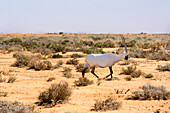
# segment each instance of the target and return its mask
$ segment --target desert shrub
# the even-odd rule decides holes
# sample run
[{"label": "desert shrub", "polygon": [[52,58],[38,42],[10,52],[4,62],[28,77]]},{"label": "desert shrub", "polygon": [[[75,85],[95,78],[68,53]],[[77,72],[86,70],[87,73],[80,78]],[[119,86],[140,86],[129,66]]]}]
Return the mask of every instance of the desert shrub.
[{"label": "desert shrub", "polygon": [[129,41],[131,42],[127,42],[127,47],[135,47],[136,45],[136,41],[134,40]]},{"label": "desert shrub", "polygon": [[143,77],[148,78],[152,78],[154,76],[151,74],[147,74]]},{"label": "desert shrub", "polygon": [[135,72],[131,73],[131,77],[133,78],[137,78],[141,76],[139,75],[142,75],[142,72],[140,70],[136,70],[138,71],[133,71]]},{"label": "desert shrub", "polygon": [[63,70],[64,68],[63,75],[63,76],[67,78],[71,78],[73,76],[71,72],[72,70],[72,69],[68,67],[64,67]]},{"label": "desert shrub", "polygon": [[50,88],[43,92],[41,92],[38,98],[40,101],[40,105],[46,105],[50,104],[55,105],[58,103],[64,102],[65,100],[69,100],[68,99],[71,95],[72,92],[70,88],[69,87],[68,83],[66,82],[61,82],[57,84],[52,84]]},{"label": "desert shrub", "polygon": [[83,41],[83,43],[86,47],[88,45],[89,46],[93,46],[94,44],[94,42],[92,41]]},{"label": "desert shrub", "polygon": [[130,77],[125,77],[124,79],[127,81],[131,81],[132,78]]},{"label": "desert shrub", "polygon": [[114,48],[115,47],[115,43],[114,43],[110,40],[106,40],[103,44],[103,48]]},{"label": "desert shrub", "polygon": [[55,54],[51,57],[54,58],[62,58],[62,55],[58,54]]},{"label": "desert shrub", "polygon": [[156,53],[152,53],[148,55],[148,58],[152,60],[162,60],[166,61],[170,60],[170,53],[162,52],[154,52]]},{"label": "desert shrub", "polygon": [[159,64],[157,68],[156,69],[156,70],[165,71],[170,71],[170,64],[168,64],[164,66],[160,65]]},{"label": "desert shrub", "polygon": [[157,87],[153,85],[143,85],[142,89],[135,91],[132,92],[133,95],[132,96],[130,99],[137,100],[159,100],[163,99],[161,100],[166,100],[170,99],[170,91],[167,91],[165,87],[163,86],[159,86]]},{"label": "desert shrub", "polygon": [[150,48],[150,43],[146,43],[138,45],[139,48],[148,49]]},{"label": "desert shrub", "polygon": [[33,53],[41,53],[43,55],[48,55],[52,53],[52,51],[50,49],[46,48],[39,47],[39,48],[33,50]]},{"label": "desert shrub", "polygon": [[12,65],[18,67],[23,67],[27,66],[30,61],[32,58],[32,57],[24,55],[24,54],[17,53],[12,56],[15,58],[16,58],[16,60],[14,64]]},{"label": "desert shrub", "polygon": [[156,42],[156,43],[151,45],[151,51],[153,52],[157,52],[161,50],[162,48],[166,48],[166,43],[164,42]]},{"label": "desert shrub", "polygon": [[91,38],[95,41],[100,40],[103,38],[99,37],[90,36],[89,38]]},{"label": "desert shrub", "polygon": [[90,110],[95,111],[100,111],[113,110],[118,110],[122,105],[122,103],[110,97],[105,100],[103,101],[96,100],[95,105],[94,103],[94,108]]},{"label": "desert shrub", "polygon": [[74,57],[73,59],[67,60],[66,64],[75,65],[76,65],[80,62],[76,59]]},{"label": "desert shrub", "polygon": [[144,51],[141,49],[130,49],[129,55],[134,58],[146,58],[148,56],[149,52],[148,51]]},{"label": "desert shrub", "polygon": [[48,78],[47,82],[48,82],[52,81],[56,79],[55,77],[51,77],[49,78]]},{"label": "desert shrub", "polygon": [[134,72],[135,72],[136,68],[136,66],[132,65],[131,66],[127,66],[127,69],[122,68],[122,72],[120,74],[130,75],[131,74]]},{"label": "desert shrub", "polygon": [[[81,63],[77,65],[76,68],[77,72],[82,72],[82,71],[84,68],[84,64]],[[90,71],[89,67],[86,71],[86,73]]]},{"label": "desert shrub", "polygon": [[1,43],[6,45],[10,44],[13,44],[14,45],[23,43],[21,42],[23,41],[19,38],[11,38],[13,39],[6,40]]},{"label": "desert shrub", "polygon": [[0,112],[3,113],[37,113],[35,112],[34,111],[34,107],[32,106],[28,106],[21,104],[23,103],[17,102],[15,102],[11,103],[13,102],[0,101],[0,107],[1,105]]},{"label": "desert shrub", "polygon": [[86,54],[92,54],[92,51],[89,49],[88,49],[83,48],[79,50]]},{"label": "desert shrub", "polygon": [[62,59],[61,61],[60,59],[54,67],[54,69],[61,67],[61,66],[63,63]]},{"label": "desert shrub", "polygon": [[34,69],[38,71],[41,70],[49,70],[53,69],[52,63],[51,62],[47,60],[42,61],[40,60],[34,59],[30,61],[27,66],[31,69]]},{"label": "desert shrub", "polygon": [[92,79],[91,81],[85,77],[86,78],[81,78],[83,77],[79,78],[79,80],[75,80],[74,82],[76,86],[85,86],[93,84],[93,83]]},{"label": "desert shrub", "polygon": [[61,52],[65,50],[65,46],[57,45],[53,45],[52,44],[51,49],[53,49],[55,53],[57,52]]},{"label": "desert shrub", "polygon": [[72,54],[71,57],[72,58],[82,58],[83,56],[83,55],[75,53],[76,54]]},{"label": "desert shrub", "polygon": [[6,82],[9,83],[14,83],[17,78],[15,77],[9,77],[8,81]]}]

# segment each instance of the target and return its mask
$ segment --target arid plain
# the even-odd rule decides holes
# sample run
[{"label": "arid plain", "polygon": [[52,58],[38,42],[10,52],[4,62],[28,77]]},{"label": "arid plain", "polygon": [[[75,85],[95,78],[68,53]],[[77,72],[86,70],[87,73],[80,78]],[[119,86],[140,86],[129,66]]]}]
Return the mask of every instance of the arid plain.
[{"label": "arid plain", "polygon": [[[110,80],[105,79],[99,80],[89,72],[84,76],[90,80],[93,80],[93,84],[86,86],[76,86],[75,81],[82,77],[81,72],[77,72],[76,66],[74,65],[67,64],[73,54],[77,54],[82,57],[75,58],[81,64],[83,64],[86,56],[92,53],[102,54],[103,53],[112,52],[119,55],[125,49],[121,45],[121,39],[119,34],[102,34],[98,35],[82,34],[64,34],[60,35],[54,34],[9,34],[0,34],[0,78],[3,80],[0,84],[0,101],[14,102],[17,101],[22,103],[25,105],[30,105],[34,106],[34,111],[42,113],[75,113],[102,112],[113,113],[111,112],[120,113],[159,113],[170,113],[170,100],[155,99],[140,100],[136,99],[128,99],[133,95],[132,92],[141,89],[143,85],[153,85],[157,87],[163,85],[167,91],[170,91],[170,71],[168,70],[162,71],[158,69],[158,65],[165,66],[169,66],[168,69],[170,69],[170,34],[125,34],[126,43],[129,43],[128,48],[130,56],[132,61],[127,63],[124,59],[113,66],[113,76],[118,79]],[[39,102],[38,98],[40,93],[48,89],[52,84],[61,82],[63,81],[67,82],[72,92],[67,102],[59,103],[52,107],[39,106],[35,103]],[[49,70],[39,70],[31,69],[27,66],[19,67],[12,65],[16,62],[15,53],[20,53],[26,55],[36,55],[42,58],[40,59],[50,61],[53,66],[57,65],[59,61],[63,61],[61,65]],[[96,100],[104,100],[110,97],[122,103],[119,110],[93,111]],[[131,75],[121,74],[122,68],[126,69],[127,67],[132,65],[136,66],[136,70],[140,70],[143,74],[135,78],[131,77]],[[101,79],[110,73],[108,68],[96,68],[95,72]],[[68,78],[63,75],[64,67],[70,68],[71,77]],[[63,49],[59,50],[47,44],[49,43],[63,46]],[[92,47],[99,48],[103,50],[91,50],[91,52],[83,51]],[[9,77],[14,77],[17,79],[12,83],[8,83]],[[138,49],[148,52],[142,54],[138,52],[134,55]],[[40,45],[34,47],[27,47],[35,45],[28,44],[35,42]],[[44,51],[46,54],[39,50],[41,48],[52,50],[50,51]],[[61,58],[52,57],[57,54],[63,56]],[[21,39],[22,42],[18,41],[9,41],[12,39],[17,39]],[[56,78],[54,80],[47,82],[50,77]],[[153,77],[146,77],[149,73]],[[147,55],[141,58],[140,55]],[[165,53],[167,54],[164,56],[160,56]],[[107,43],[108,40],[113,43]],[[132,78],[129,80],[126,78],[128,77]],[[155,55],[159,52],[158,56]],[[100,44],[105,42],[105,44]]]}]

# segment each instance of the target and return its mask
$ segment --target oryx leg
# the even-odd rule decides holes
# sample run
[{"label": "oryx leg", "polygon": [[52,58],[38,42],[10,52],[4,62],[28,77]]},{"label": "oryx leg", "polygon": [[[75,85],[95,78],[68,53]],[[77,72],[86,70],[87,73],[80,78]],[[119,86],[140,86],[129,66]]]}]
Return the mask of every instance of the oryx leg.
[{"label": "oryx leg", "polygon": [[95,71],[95,67],[92,67],[91,73],[97,77],[98,79],[99,77],[93,72]]},{"label": "oryx leg", "polygon": [[85,73],[88,68],[89,67],[84,67],[84,68],[82,72],[82,78],[84,78]]},{"label": "oryx leg", "polygon": [[110,71],[110,74],[106,76],[107,79],[110,75],[112,79],[112,76],[113,72],[112,67],[109,67]]}]

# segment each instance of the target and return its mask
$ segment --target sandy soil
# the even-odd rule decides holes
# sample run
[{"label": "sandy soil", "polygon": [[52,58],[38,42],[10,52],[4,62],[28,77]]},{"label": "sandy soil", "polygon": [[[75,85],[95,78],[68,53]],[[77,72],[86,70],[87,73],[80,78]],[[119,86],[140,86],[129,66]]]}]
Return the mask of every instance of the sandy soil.
[{"label": "sandy soil", "polygon": [[[74,81],[81,77],[81,73],[76,71],[75,67],[71,65],[66,65],[65,63],[59,68],[52,71],[51,70],[45,71],[41,71],[27,70],[27,68],[19,68],[10,66],[15,62],[15,59],[12,57],[13,53],[9,54],[4,54],[0,53],[0,71],[3,71],[7,74],[3,74],[3,78],[7,79],[11,76],[14,76],[18,79],[13,83],[5,83],[7,82],[0,83],[0,92],[6,92],[8,93],[6,97],[0,97],[0,100],[15,102],[16,100],[25,104],[33,104],[38,101],[38,97],[40,92],[44,91],[49,88],[52,83],[57,83],[61,81],[67,81],[72,89],[72,94],[68,102],[64,104],[59,104],[52,108],[45,108],[41,106],[36,106],[36,110],[42,113],[82,113],[95,112],[89,109],[92,109],[95,102],[95,100],[101,99],[102,100],[108,97],[112,97],[118,99],[116,100],[122,101],[122,106],[119,110],[111,111],[105,111],[108,113],[114,113],[112,112],[119,113],[152,113],[159,109],[162,113],[166,111],[170,113],[170,100],[162,100],[158,101],[158,100],[147,101],[129,100],[124,99],[129,95],[131,95],[131,91],[137,90],[145,84],[152,84],[156,86],[160,85],[164,85],[168,91],[170,88],[170,72],[159,72],[157,69],[156,71],[157,65],[164,65],[170,62],[170,61],[156,61],[144,59],[131,59],[137,62],[137,69],[139,69],[146,73],[150,73],[154,75],[154,77],[150,79],[147,79],[142,76],[138,78],[134,78],[130,81],[126,81],[124,78],[128,75],[119,75],[122,67],[126,67],[126,65],[118,65],[124,61],[122,61],[113,66],[114,76],[119,78],[121,80],[108,81],[104,80],[98,81],[97,78],[90,73],[86,73],[86,77],[94,81],[94,84],[84,87],[74,87]],[[65,78],[62,73],[63,69],[62,67],[67,67],[71,67],[74,77],[69,79]],[[105,77],[109,72],[109,68],[97,68],[95,73],[101,77]],[[60,59],[48,59],[55,65],[60,60],[66,61],[70,58],[64,58]],[[131,90],[126,94],[116,94],[115,89],[126,91],[127,89]],[[49,82],[45,81],[50,77],[56,77],[56,80]],[[84,58],[79,58],[79,62],[82,63],[84,62]],[[66,55],[72,54],[69,51]],[[110,51],[107,48],[106,51]]]}]

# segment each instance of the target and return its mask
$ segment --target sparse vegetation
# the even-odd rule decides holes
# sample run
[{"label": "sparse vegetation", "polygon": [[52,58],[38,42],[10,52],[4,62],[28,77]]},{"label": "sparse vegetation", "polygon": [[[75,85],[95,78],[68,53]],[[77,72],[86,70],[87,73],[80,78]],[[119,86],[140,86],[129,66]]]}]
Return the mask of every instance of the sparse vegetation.
[{"label": "sparse vegetation", "polygon": [[54,58],[62,58],[62,55],[58,54],[55,54],[51,57]]},{"label": "sparse vegetation", "polygon": [[23,105],[22,103],[18,102],[17,101],[12,103],[13,102],[1,101],[0,102],[0,107],[1,105],[0,112],[3,113],[37,113],[34,111],[34,107],[29,105],[30,106]]},{"label": "sparse vegetation", "polygon": [[73,59],[67,60],[66,64],[75,65],[76,65],[80,62],[76,59],[74,57]]},{"label": "sparse vegetation", "polygon": [[136,70],[138,71],[133,71],[135,72],[131,73],[131,77],[133,78],[137,78],[141,76],[139,75],[142,75],[142,72],[140,70]]},{"label": "sparse vegetation", "polygon": [[71,58],[77,59],[75,58],[82,58],[84,56],[80,54],[75,54],[77,53],[73,54],[72,53]]},{"label": "sparse vegetation", "polygon": [[130,75],[131,74],[134,72],[135,72],[136,68],[136,66],[132,65],[131,66],[127,66],[127,69],[122,68],[122,72],[120,74]]},{"label": "sparse vegetation", "polygon": [[159,100],[163,99],[161,100],[166,100],[170,99],[170,91],[167,91],[165,87],[163,86],[159,86],[157,87],[153,85],[143,85],[142,89],[135,91],[132,92],[132,94],[133,94],[131,98],[128,99],[139,100]]},{"label": "sparse vegetation", "polygon": [[64,68],[63,75],[63,76],[67,78],[71,78],[73,76],[71,72],[72,70],[72,69],[68,67],[64,67],[63,70]]},{"label": "sparse vegetation", "polygon": [[68,100],[68,99],[71,95],[72,92],[70,88],[69,87],[68,83],[66,82],[61,82],[57,84],[52,84],[50,88],[43,92],[41,92],[38,98],[40,101],[40,105],[47,106],[49,105],[52,106],[56,105],[57,103],[61,103],[67,100]]},{"label": "sparse vegetation", "polygon": [[105,99],[107,100],[102,101],[96,100],[96,103],[94,104],[94,108],[90,110],[95,111],[102,111],[113,110],[117,110],[122,106],[122,102],[120,102],[114,99],[109,97],[110,98]]},{"label": "sparse vegetation", "polygon": [[159,64],[157,69],[156,67],[157,70],[164,71],[170,71],[170,64],[168,64],[164,66],[160,65]]},{"label": "sparse vegetation", "polygon": [[131,81],[132,78],[130,76],[128,77],[123,78],[127,81]]},{"label": "sparse vegetation", "polygon": [[48,78],[47,82],[50,82],[56,79],[55,77],[52,77]]},{"label": "sparse vegetation", "polygon": [[86,78],[81,78],[83,77],[79,78],[79,80],[75,80],[74,82],[76,86],[85,86],[93,84],[93,83],[92,79],[91,81],[85,77]]},{"label": "sparse vegetation", "polygon": [[14,83],[17,78],[15,77],[9,77],[8,81],[6,82],[9,83]]},{"label": "sparse vegetation", "polygon": [[151,74],[147,74],[146,73],[145,78],[152,78],[154,76]]}]

